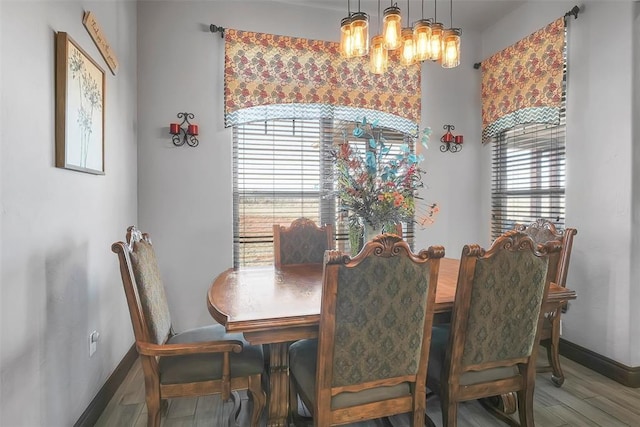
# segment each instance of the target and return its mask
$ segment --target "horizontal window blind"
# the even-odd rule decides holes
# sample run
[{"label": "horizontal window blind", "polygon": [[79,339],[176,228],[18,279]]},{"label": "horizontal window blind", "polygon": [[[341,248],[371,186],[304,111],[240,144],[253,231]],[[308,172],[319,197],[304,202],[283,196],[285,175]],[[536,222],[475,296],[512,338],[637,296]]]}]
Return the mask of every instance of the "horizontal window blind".
[{"label": "horizontal window blind", "polygon": [[320,203],[321,197],[321,156],[320,124],[319,120],[271,120],[234,126],[234,265],[264,265],[273,263],[273,224],[289,224],[298,217],[307,217],[321,225]]},{"label": "horizontal window blind", "polygon": [[[336,235],[336,249],[349,251],[348,218],[341,211],[335,196],[334,165],[331,153],[335,142],[343,141],[344,135],[351,135],[354,123],[327,118],[314,120],[275,119],[236,125],[233,129],[233,151],[234,266],[269,265],[273,263],[273,224],[289,225],[296,218],[307,217],[319,224],[333,224]],[[401,132],[385,130],[384,135],[393,152],[398,151],[405,137]],[[413,235],[413,224],[404,225],[405,238],[411,242]],[[364,149],[366,140],[350,137],[350,142]]]},{"label": "horizontal window blind", "polygon": [[561,121],[559,125],[531,124],[516,127],[501,134],[493,145],[492,182],[492,239],[513,228],[516,223],[528,224],[539,218],[550,219],[558,228],[565,228],[565,128],[564,108],[561,112]]}]

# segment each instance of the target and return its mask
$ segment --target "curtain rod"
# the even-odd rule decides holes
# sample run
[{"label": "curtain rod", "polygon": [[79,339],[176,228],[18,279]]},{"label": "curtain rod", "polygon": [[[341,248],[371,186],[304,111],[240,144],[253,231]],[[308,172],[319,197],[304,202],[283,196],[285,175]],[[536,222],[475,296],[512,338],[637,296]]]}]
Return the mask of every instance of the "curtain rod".
[{"label": "curtain rod", "polygon": [[[577,19],[578,15],[580,11],[580,7],[576,5],[574,5],[574,7],[570,10],[564,14],[565,22],[566,24],[566,19],[570,16],[574,16],[574,19]],[[481,61],[473,64],[473,68],[475,69],[479,69],[481,65]]]},{"label": "curtain rod", "polygon": [[209,28],[212,33],[220,32],[221,39],[222,38],[224,38],[224,34],[225,28],[220,26],[214,25],[216,24],[211,24]]}]

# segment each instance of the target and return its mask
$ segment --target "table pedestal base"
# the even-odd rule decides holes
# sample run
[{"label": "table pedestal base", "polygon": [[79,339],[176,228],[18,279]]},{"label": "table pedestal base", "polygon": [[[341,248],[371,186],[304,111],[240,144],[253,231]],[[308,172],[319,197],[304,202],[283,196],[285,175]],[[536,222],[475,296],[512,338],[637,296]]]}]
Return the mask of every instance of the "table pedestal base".
[{"label": "table pedestal base", "polygon": [[270,357],[269,380],[270,389],[268,407],[268,416],[267,427],[287,427],[287,421],[289,413],[289,358],[288,353],[289,343],[285,342],[275,343],[270,344]]}]

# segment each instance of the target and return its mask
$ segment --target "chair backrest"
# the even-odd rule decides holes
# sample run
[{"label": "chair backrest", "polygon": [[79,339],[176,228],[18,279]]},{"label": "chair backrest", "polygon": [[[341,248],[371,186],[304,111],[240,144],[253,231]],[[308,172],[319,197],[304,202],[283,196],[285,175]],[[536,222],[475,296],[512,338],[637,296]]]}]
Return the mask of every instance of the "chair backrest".
[{"label": "chair backrest", "polygon": [[535,375],[535,358],[543,317],[542,304],[549,287],[547,279],[548,254],[560,251],[560,242],[554,241],[544,246],[535,244],[531,238],[524,233],[511,230],[499,237],[487,251],[476,245],[467,245],[463,248],[452,317],[449,366],[444,368],[455,384],[465,372],[526,363],[531,375]]},{"label": "chair backrest", "polygon": [[578,234],[576,228],[567,228],[563,230],[558,230],[553,223],[545,219],[538,219],[529,225],[521,224],[516,224],[514,230],[521,231],[527,234],[537,244],[545,244],[551,241],[560,241],[562,244],[562,250],[557,254],[550,257],[549,264],[549,277],[554,283],[565,288],[574,235]]},{"label": "chair backrest", "polygon": [[417,390],[424,390],[435,297],[440,260],[444,255],[444,247],[435,245],[414,255],[407,243],[398,236],[384,233],[367,243],[361,252],[353,259],[338,251],[328,251],[325,255],[318,356],[317,395],[319,409],[330,407],[332,397],[342,391],[360,391],[382,385],[395,385],[405,382],[415,382]]},{"label": "chair backrest", "polygon": [[333,249],[333,227],[330,223],[319,228],[313,220],[306,218],[298,218],[292,222],[289,227],[273,224],[274,244],[274,265],[279,268],[284,265],[299,264],[306,264],[311,263],[322,264],[325,250]]},{"label": "chair backrest", "polygon": [[134,226],[127,228],[126,242],[117,242],[112,245],[112,251],[118,255],[121,275],[135,335],[136,341],[149,342],[157,344],[163,344],[169,336],[173,334],[171,326],[171,319],[165,293],[152,243],[147,233],[143,233]]}]

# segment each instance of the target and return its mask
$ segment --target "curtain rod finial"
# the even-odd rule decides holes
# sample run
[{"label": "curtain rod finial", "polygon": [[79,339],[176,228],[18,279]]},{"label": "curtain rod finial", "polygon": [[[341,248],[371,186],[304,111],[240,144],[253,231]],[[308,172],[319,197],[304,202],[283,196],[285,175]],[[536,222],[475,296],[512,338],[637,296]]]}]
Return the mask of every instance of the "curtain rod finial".
[{"label": "curtain rod finial", "polygon": [[220,26],[214,25],[216,24],[211,24],[210,27],[210,31],[213,33],[220,32],[221,39],[222,38],[224,38],[224,34],[225,28]]},{"label": "curtain rod finial", "polygon": [[574,15],[574,19],[577,19],[578,15],[578,14],[580,11],[580,7],[576,5],[574,5],[574,7],[563,16],[567,17],[572,15],[573,17]]}]

